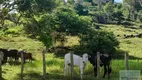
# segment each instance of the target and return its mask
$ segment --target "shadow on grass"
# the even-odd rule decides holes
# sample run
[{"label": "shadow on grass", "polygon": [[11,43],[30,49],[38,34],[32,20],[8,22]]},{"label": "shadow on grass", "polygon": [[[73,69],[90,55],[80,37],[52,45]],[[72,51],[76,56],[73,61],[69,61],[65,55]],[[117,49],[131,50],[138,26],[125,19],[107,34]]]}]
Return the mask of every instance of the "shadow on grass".
[{"label": "shadow on grass", "polygon": [[[42,75],[37,72],[33,71],[28,72],[23,74],[23,79],[26,80],[42,80]],[[16,77],[15,76],[14,80],[20,80],[21,78],[21,74],[19,72]]]},{"label": "shadow on grass", "polygon": [[1,78],[0,79],[1,80],[7,80],[3,78],[3,77]]},{"label": "shadow on grass", "polygon": [[[64,59],[65,54],[71,51],[74,51],[74,54],[76,54],[80,56],[84,53],[88,53],[89,55],[88,51],[89,52],[85,47],[79,45],[75,45],[71,48],[69,49],[71,50],[66,50],[68,51],[64,50],[62,52],[61,48],[58,52],[58,50],[54,50],[57,52],[54,52],[55,56],[58,58]],[[122,59],[120,60],[124,59],[125,55],[125,53],[129,53],[126,51],[124,51],[119,49],[114,52],[116,53],[111,54],[113,59],[117,59],[119,60]],[[142,58],[137,57],[130,55],[129,54],[129,59],[132,60],[139,59],[137,60],[142,60]]]},{"label": "shadow on grass", "polygon": [[[44,80],[43,77],[43,75],[39,74],[41,73],[30,71],[32,72],[26,73],[24,73],[23,78],[23,80]],[[66,76],[56,73],[47,73],[46,78],[46,80],[70,80],[72,79],[68,76],[64,77]],[[18,76],[13,79],[16,80],[20,80],[21,78],[20,79],[21,75],[22,74],[17,74]],[[80,80],[80,77],[78,76],[79,77],[75,76],[74,79],[75,80]],[[1,80],[1,79],[0,78],[0,80]],[[5,80],[5,79],[4,78],[4,80]]]},{"label": "shadow on grass", "polygon": [[[127,51],[119,50],[117,50],[115,54],[112,54],[112,58],[115,59],[124,59],[125,55],[125,53],[129,53]],[[62,59],[64,59],[64,55],[67,53],[63,53],[59,52],[61,53],[55,53],[56,57],[58,57]],[[75,54],[80,55],[80,56],[84,53],[86,52],[81,50],[83,49],[79,50],[77,49],[76,51],[75,49]],[[129,59],[133,60],[137,59],[142,60],[142,58],[137,57],[130,55],[129,54]]]}]

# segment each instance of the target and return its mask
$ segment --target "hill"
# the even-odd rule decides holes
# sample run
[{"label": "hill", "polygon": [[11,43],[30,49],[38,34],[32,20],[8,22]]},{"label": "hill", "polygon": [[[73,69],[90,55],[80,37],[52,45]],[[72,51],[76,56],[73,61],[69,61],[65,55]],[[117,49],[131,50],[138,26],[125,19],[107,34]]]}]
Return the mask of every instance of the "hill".
[{"label": "hill", "polygon": [[[123,55],[123,53],[128,52],[130,56],[129,65],[130,69],[135,70],[142,70],[142,56],[141,51],[142,53],[142,47],[141,42],[142,44],[142,38],[136,37],[138,36],[130,37],[126,38],[126,36],[131,35],[136,35],[141,33],[142,29],[138,27],[132,28],[134,26],[130,26],[126,27],[121,25],[112,25],[108,24],[110,25],[100,25],[100,28],[105,30],[113,32],[115,34],[117,38],[120,42],[118,53],[118,55],[114,56],[113,60],[112,61],[112,67],[113,71],[112,73],[111,80],[119,80],[119,70],[123,70],[125,69],[125,65]],[[25,35],[20,33],[20,35],[16,35],[16,36],[12,33],[10,33],[5,35],[0,38],[0,48],[13,49],[19,49],[17,50],[23,49],[33,54],[33,56],[36,60],[32,62],[33,63],[28,62],[23,66],[25,66],[24,73],[24,79],[27,80],[42,80],[42,55],[41,53],[44,47],[44,45],[40,42],[38,40],[29,38]],[[51,53],[47,53],[46,55],[46,59],[47,71],[48,72],[47,76],[48,80],[63,80],[63,70],[64,64],[63,55]],[[20,65],[16,65],[7,63],[8,64],[3,65],[3,78],[7,80],[19,80],[20,76]],[[94,77],[93,76],[93,69],[90,63],[86,67],[84,77],[85,75],[85,80],[93,80],[96,78]],[[69,36],[68,39],[68,40],[65,44],[66,46],[70,46],[71,47],[74,45],[78,45],[78,42],[79,38],[74,36],[74,37]],[[75,68],[75,74],[76,74],[75,78],[78,79],[79,79],[79,72],[78,68]],[[101,76],[103,72],[103,68],[101,68]],[[68,77],[65,80],[70,78]],[[105,79],[100,79],[103,80],[107,80]]]}]

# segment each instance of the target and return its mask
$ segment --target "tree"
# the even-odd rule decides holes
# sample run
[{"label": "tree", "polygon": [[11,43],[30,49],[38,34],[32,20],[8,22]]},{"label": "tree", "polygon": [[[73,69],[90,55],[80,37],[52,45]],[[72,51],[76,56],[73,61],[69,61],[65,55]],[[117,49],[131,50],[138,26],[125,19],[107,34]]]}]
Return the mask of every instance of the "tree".
[{"label": "tree", "polygon": [[107,23],[108,22],[112,21],[112,15],[114,12],[114,4],[111,2],[110,2],[106,3],[106,4],[103,9],[104,9],[105,14],[106,13],[108,19]]},{"label": "tree", "polygon": [[97,53],[99,50],[99,52],[111,54],[115,52],[116,47],[118,47],[119,43],[119,42],[116,38],[112,32],[100,31],[92,30],[87,33],[89,34],[84,35],[81,39],[81,41],[83,41],[85,47],[86,45],[86,48],[90,51],[94,51],[92,52]]},{"label": "tree", "polygon": [[125,6],[123,7],[127,7],[129,11],[129,15],[131,20],[136,20],[137,14],[136,16],[137,11],[138,13],[140,9],[141,11],[142,6],[141,5],[141,1],[139,0],[124,0],[124,4]]},{"label": "tree", "polygon": [[81,33],[83,31],[88,29],[91,24],[91,18],[90,18],[86,16],[80,16],[77,14],[76,13],[73,9],[67,8],[61,8],[60,11],[56,12],[58,13],[56,14],[59,19],[60,23],[60,27],[58,29],[59,32],[65,32],[70,34],[73,35],[73,34],[76,35],[79,33]]},{"label": "tree", "polygon": [[27,19],[27,22],[25,26],[24,25],[24,29],[28,35],[29,33],[30,35],[30,37],[39,39],[39,40],[43,42],[46,47],[50,47],[52,44],[52,39],[53,35],[52,34],[55,30],[56,25],[54,24],[57,24],[56,20],[56,16],[55,16],[51,14],[45,14],[40,17],[42,18],[37,19],[39,18],[33,18],[35,19],[31,18]]},{"label": "tree", "polygon": [[[58,23],[59,27],[55,30],[61,35],[59,36],[65,36],[61,38],[66,38],[64,37],[67,35],[74,35],[79,36],[81,34],[85,34],[86,31],[90,28],[91,24],[91,18],[86,16],[79,16],[73,8],[65,7],[59,7],[61,8],[57,8],[56,15],[58,17],[59,25]],[[63,40],[65,39],[61,39]]]},{"label": "tree", "polygon": [[121,21],[125,18],[123,18],[123,11],[122,4],[116,4],[114,8],[114,13],[112,15],[114,21],[117,21],[118,24],[122,22]]},{"label": "tree", "polygon": [[48,14],[49,12],[53,12],[52,11],[56,6],[56,1],[58,0],[20,0],[18,4],[16,5],[18,5],[18,9],[19,13],[21,13],[24,18],[23,22],[25,20],[27,21],[22,23],[25,23],[23,24],[27,26],[23,27],[25,28],[26,32],[32,34],[34,36],[38,36],[38,39],[44,43],[46,47],[50,47],[52,44],[52,37],[51,37],[52,35],[51,34],[53,30],[52,30],[53,28],[51,27],[54,27],[52,23],[55,23],[51,21],[55,20],[52,18],[54,18],[53,16]]},{"label": "tree", "polygon": [[81,4],[76,4],[75,6],[75,10],[77,10],[77,13],[80,15],[87,15],[88,14],[88,10],[87,7],[86,7]]}]

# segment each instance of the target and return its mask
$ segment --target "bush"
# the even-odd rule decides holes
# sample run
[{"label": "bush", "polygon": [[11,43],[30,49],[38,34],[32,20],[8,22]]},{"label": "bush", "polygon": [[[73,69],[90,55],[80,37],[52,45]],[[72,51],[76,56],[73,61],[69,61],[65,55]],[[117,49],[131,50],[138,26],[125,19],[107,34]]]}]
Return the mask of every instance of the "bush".
[{"label": "bush", "polygon": [[83,36],[81,39],[81,41],[82,41],[84,46],[86,46],[86,47],[89,51],[93,51],[94,53],[98,52],[98,51],[102,53],[106,53],[110,54],[114,53],[114,52],[116,48],[117,46],[118,48],[119,42],[118,41],[112,32],[100,31],[91,31],[89,32],[88,33],[88,34]]}]

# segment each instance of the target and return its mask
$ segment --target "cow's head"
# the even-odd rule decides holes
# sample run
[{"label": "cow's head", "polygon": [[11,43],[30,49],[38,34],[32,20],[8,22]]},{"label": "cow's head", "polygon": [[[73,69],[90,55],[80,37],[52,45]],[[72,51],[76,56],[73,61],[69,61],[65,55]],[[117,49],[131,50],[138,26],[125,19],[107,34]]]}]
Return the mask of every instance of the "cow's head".
[{"label": "cow's head", "polygon": [[87,63],[88,61],[88,55],[89,54],[85,53],[82,55],[83,63]]}]

